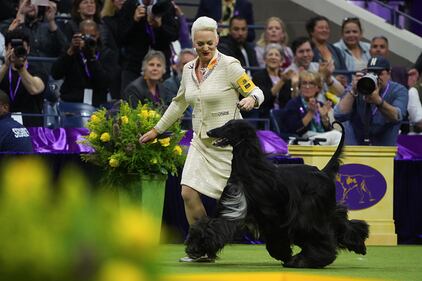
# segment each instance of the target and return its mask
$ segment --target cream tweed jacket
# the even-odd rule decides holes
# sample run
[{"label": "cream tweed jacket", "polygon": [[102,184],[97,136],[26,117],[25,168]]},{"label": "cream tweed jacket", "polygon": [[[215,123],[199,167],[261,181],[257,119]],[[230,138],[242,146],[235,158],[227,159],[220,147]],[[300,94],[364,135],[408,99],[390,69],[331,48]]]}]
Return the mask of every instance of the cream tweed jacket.
[{"label": "cream tweed jacket", "polygon": [[189,105],[193,108],[192,119],[193,131],[201,138],[208,138],[206,131],[222,126],[231,119],[242,119],[241,115],[237,107],[239,100],[239,94],[246,96],[253,94],[256,98],[259,105],[264,101],[264,96],[261,90],[256,86],[253,83],[247,75],[237,59],[223,54],[217,51],[216,53],[208,66],[208,70],[204,77],[203,81],[199,82],[195,73],[195,66],[198,62],[198,58],[188,63],[184,66],[181,84],[176,97],[174,97],[170,105],[160,120],[154,128],[161,134],[177,120],[182,117],[183,113]]}]

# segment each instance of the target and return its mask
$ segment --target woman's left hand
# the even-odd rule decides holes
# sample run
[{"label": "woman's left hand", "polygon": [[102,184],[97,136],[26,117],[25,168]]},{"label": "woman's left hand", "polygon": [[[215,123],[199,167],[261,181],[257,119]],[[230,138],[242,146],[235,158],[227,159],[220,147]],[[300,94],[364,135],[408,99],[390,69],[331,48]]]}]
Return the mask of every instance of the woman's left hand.
[{"label": "woman's left hand", "polygon": [[255,106],[255,101],[256,101],[254,97],[250,96],[247,97],[242,99],[238,104],[238,108],[244,111],[248,111],[252,110]]}]

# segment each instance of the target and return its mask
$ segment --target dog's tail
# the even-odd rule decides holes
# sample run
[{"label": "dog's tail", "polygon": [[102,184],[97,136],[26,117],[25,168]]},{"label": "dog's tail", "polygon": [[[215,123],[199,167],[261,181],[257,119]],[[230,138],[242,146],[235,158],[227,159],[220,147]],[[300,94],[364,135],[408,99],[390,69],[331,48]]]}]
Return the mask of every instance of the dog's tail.
[{"label": "dog's tail", "polygon": [[339,248],[346,249],[355,253],[365,255],[366,251],[365,241],[369,235],[369,228],[368,224],[364,221],[360,220],[348,220],[347,209],[343,204],[337,204],[336,208],[335,217],[336,222],[335,223],[337,241]]},{"label": "dog's tail", "polygon": [[334,121],[331,125],[337,124],[341,127],[342,135],[339,143],[337,148],[335,152],[329,161],[326,165],[322,170],[325,174],[329,176],[330,179],[334,179],[337,172],[338,172],[341,162],[340,158],[344,144],[345,132],[344,126],[339,122],[338,121]]}]

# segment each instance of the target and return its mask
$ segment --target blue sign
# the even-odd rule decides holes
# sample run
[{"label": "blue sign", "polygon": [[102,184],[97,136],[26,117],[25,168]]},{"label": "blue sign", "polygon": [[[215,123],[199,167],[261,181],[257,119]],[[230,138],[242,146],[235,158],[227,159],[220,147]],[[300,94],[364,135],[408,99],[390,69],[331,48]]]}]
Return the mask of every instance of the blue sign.
[{"label": "blue sign", "polygon": [[350,210],[359,210],[369,208],[377,204],[385,195],[387,188],[386,181],[382,174],[370,166],[359,164],[346,164],[341,166],[337,175],[336,176],[336,197],[337,201],[346,204]]}]

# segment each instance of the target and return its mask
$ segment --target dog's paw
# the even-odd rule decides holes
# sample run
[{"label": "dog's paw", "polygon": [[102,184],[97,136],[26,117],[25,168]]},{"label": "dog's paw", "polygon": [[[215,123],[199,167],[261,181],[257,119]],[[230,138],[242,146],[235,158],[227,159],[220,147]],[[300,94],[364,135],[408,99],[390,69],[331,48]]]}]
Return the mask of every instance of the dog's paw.
[{"label": "dog's paw", "polygon": [[289,261],[283,263],[283,266],[287,268],[321,268],[325,266],[313,264],[309,262],[305,256],[301,254],[296,254],[298,255],[294,255]]}]

